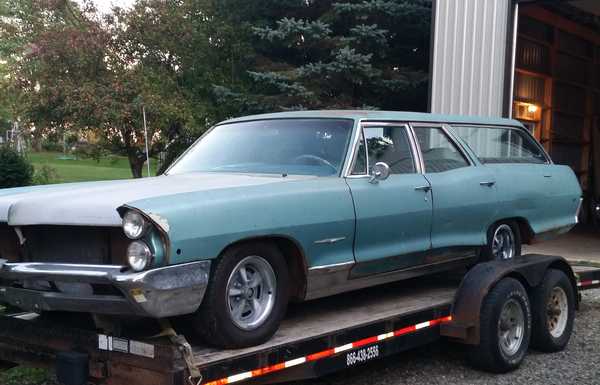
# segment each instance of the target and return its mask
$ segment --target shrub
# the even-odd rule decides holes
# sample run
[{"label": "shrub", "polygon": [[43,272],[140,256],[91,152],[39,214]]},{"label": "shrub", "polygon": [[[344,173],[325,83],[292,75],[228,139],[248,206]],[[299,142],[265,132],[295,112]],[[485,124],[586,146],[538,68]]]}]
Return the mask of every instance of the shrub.
[{"label": "shrub", "polygon": [[42,165],[41,167],[36,169],[33,178],[33,184],[38,185],[45,185],[55,183],[57,183],[59,177],[56,169],[50,166],[46,165]]},{"label": "shrub", "polygon": [[42,144],[42,148],[44,151],[57,152],[63,152],[64,147],[62,143],[55,142],[49,141],[44,141]]},{"label": "shrub", "polygon": [[34,171],[33,167],[29,162],[29,161],[10,148],[5,146],[6,147],[0,147],[0,188],[5,188],[26,186],[31,184]]}]

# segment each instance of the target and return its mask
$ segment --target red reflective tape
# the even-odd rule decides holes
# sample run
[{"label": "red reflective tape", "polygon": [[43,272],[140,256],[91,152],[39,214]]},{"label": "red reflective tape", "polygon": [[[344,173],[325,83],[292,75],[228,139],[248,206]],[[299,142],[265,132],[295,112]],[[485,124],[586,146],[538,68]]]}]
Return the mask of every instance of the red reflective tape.
[{"label": "red reflective tape", "polygon": [[252,371],[252,377],[255,377],[278,371],[285,369],[285,363],[280,363],[275,365],[274,365],[255,370]]},{"label": "red reflective tape", "polygon": [[228,383],[227,378],[225,378],[215,381],[209,382],[203,385],[226,385]]},{"label": "red reflective tape", "polygon": [[377,336],[373,336],[373,337],[366,338],[352,343],[353,347],[355,348],[360,347],[366,345],[372,344],[378,342],[378,340]]},{"label": "red reflective tape", "polygon": [[412,326],[407,327],[394,331],[394,335],[395,337],[407,334],[416,331],[416,325],[412,325]]},{"label": "red reflective tape", "polygon": [[452,316],[446,316],[448,317],[443,317],[438,319],[432,320],[430,322],[430,326],[432,326],[447,322],[451,321],[452,320]]},{"label": "red reflective tape", "polygon": [[311,354],[306,357],[307,361],[314,361],[331,356],[334,354],[334,349],[327,349],[327,350],[312,354]]}]

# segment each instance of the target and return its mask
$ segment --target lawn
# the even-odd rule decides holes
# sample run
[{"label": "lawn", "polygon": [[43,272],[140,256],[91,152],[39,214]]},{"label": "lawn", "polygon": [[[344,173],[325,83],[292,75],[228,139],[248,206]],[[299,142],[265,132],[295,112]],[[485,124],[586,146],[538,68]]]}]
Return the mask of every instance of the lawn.
[{"label": "lawn", "polygon": [[[34,166],[37,172],[45,165],[50,167],[55,171],[56,175],[52,180],[53,183],[60,183],[105,180],[124,179],[132,178],[128,161],[126,157],[112,155],[102,159],[98,162],[92,159],[73,159],[68,157],[64,157],[62,153],[56,152],[29,152],[28,157]],[[156,175],[157,161],[153,159],[151,162],[151,175]],[[147,172],[144,166],[144,177]]]}]

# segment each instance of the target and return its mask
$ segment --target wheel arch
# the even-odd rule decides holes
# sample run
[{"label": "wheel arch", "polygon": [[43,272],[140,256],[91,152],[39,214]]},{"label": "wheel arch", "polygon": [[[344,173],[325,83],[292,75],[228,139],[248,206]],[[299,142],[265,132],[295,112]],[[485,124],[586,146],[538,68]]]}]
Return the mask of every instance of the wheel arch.
[{"label": "wheel arch", "polygon": [[295,239],[286,235],[274,234],[272,235],[265,235],[249,237],[237,240],[224,247],[219,254],[219,259],[230,248],[239,246],[250,243],[261,242],[272,243],[279,249],[284,256],[288,268],[288,272],[291,279],[290,298],[295,301],[301,301],[305,296],[307,281],[307,273],[308,269],[305,254],[303,249],[299,242]]},{"label": "wheel arch", "polygon": [[498,219],[491,223],[488,227],[488,236],[489,238],[489,233],[493,227],[500,223],[507,222],[512,222],[516,223],[519,228],[519,232],[521,237],[521,244],[530,244],[534,238],[535,234],[529,222],[525,217],[517,216],[512,216]]}]

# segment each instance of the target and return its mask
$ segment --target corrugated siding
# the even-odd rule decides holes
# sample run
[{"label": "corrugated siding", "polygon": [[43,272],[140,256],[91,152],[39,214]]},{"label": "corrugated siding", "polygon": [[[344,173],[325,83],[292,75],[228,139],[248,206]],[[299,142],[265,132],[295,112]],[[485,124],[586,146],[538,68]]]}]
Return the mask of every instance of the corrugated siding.
[{"label": "corrugated siding", "polygon": [[502,116],[504,99],[504,82],[508,18],[511,5],[511,0],[436,0],[433,46],[431,113],[491,116]]}]

